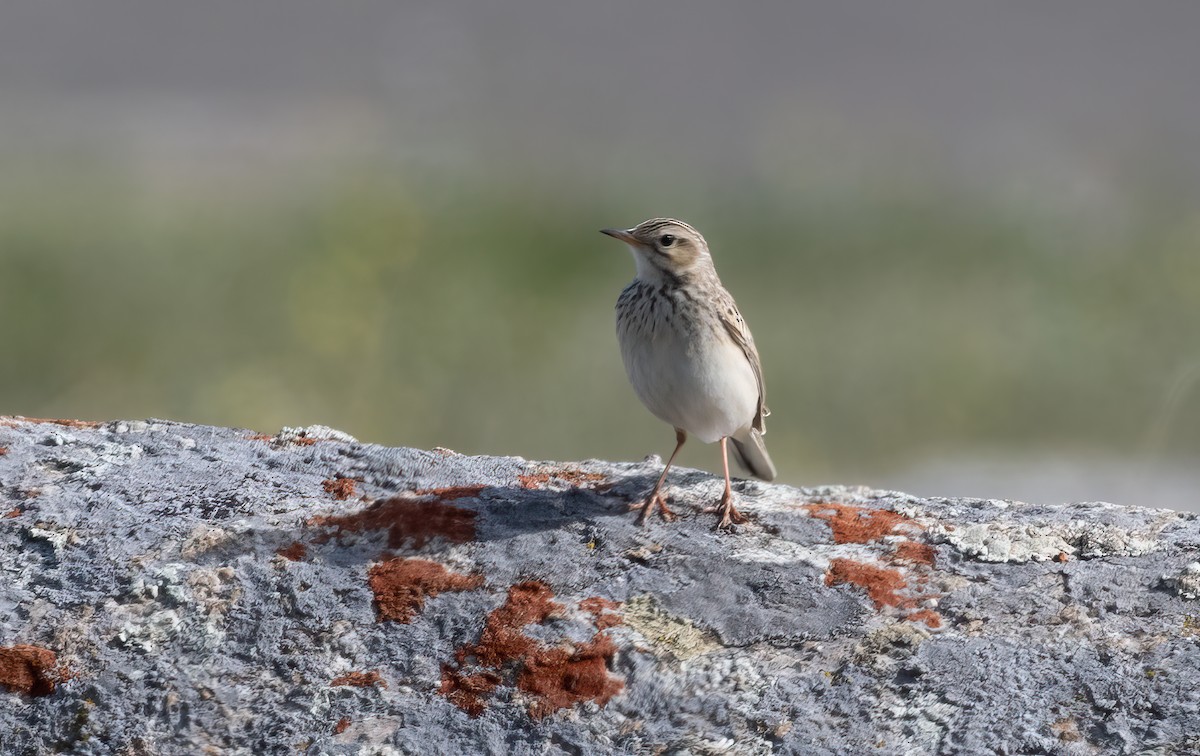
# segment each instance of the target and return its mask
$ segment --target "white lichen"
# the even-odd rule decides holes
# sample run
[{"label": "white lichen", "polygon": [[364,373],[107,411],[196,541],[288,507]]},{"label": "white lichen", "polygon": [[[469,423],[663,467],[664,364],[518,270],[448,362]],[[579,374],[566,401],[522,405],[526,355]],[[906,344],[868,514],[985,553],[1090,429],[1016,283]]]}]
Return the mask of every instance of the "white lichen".
[{"label": "white lichen", "polygon": [[311,425],[303,427],[283,427],[276,436],[276,441],[280,443],[293,443],[304,440],[331,441],[346,443],[358,443],[357,439],[347,433],[322,425]]},{"label": "white lichen", "polygon": [[1195,600],[1200,598],[1200,562],[1192,562],[1175,574],[1162,575],[1161,584],[1183,599],[1188,600]]},{"label": "white lichen", "polygon": [[116,638],[122,645],[139,648],[147,652],[155,652],[175,636],[182,623],[182,619],[177,611],[170,609],[163,609],[144,616],[131,616],[121,624],[116,634]]},{"label": "white lichen", "polygon": [[46,541],[51,544],[56,554],[60,554],[68,545],[77,543],[78,539],[73,530],[69,528],[57,527],[47,523],[39,523],[39,526],[32,526],[26,529],[26,534],[30,539]]},{"label": "white lichen", "polygon": [[1082,558],[1093,558],[1119,556],[1140,556],[1154,551],[1158,543],[1152,528],[1133,530],[1110,525],[1100,525],[1079,520],[1044,524],[1025,524],[1007,520],[958,526],[927,520],[927,531],[936,541],[950,544],[966,557],[985,562],[1002,562],[1017,563],[1052,560],[1064,555]]}]

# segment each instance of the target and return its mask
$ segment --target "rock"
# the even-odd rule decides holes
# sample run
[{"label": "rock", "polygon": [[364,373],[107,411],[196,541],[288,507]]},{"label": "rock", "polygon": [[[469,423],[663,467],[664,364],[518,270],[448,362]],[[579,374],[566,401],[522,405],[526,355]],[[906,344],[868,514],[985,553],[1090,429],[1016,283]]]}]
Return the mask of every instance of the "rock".
[{"label": "rock", "polygon": [[5,753],[680,753],[707,754],[1200,753],[1200,610],[1195,603],[1200,524],[1196,515],[1093,503],[1046,507],[999,501],[932,499],[860,488],[803,488],[740,481],[737,489],[750,523],[729,534],[713,531],[715,516],[699,510],[719,497],[721,481],[706,473],[681,469],[669,482],[680,520],[637,527],[627,507],[651,487],[660,463],[542,463],[362,444],[329,428],[290,429],[277,436],[159,421],[96,423],[0,418],[0,750]]},{"label": "rock", "polygon": [[1173,575],[1163,575],[1162,584],[1182,598],[1192,600],[1200,598],[1200,562],[1192,562]]}]

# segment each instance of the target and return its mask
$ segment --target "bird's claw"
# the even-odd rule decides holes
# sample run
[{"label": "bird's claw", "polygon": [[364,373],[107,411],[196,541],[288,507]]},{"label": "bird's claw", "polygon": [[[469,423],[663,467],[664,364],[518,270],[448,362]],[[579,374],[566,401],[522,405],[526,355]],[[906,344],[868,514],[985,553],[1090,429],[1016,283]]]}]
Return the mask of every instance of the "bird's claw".
[{"label": "bird's claw", "polygon": [[676,515],[667,505],[665,499],[661,494],[655,493],[650,496],[643,502],[634,503],[629,508],[636,509],[640,507],[641,512],[637,520],[638,525],[645,525],[649,517],[652,510],[657,509],[664,521],[669,522],[676,519]]},{"label": "bird's claw", "polygon": [[716,506],[707,508],[703,511],[707,513],[719,513],[720,517],[716,526],[716,530],[731,530],[733,525],[739,525],[744,524],[748,521],[747,517],[737,510],[733,503],[733,498],[731,493],[726,493]]}]

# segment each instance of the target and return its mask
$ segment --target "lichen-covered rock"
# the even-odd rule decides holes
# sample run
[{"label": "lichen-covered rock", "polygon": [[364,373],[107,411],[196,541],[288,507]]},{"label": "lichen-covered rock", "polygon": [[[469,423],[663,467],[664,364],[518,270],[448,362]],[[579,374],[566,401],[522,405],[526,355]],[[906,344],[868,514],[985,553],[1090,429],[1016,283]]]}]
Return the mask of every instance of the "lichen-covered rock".
[{"label": "lichen-covered rock", "polygon": [[855,488],[796,488],[743,481],[737,488],[750,522],[731,534],[713,531],[714,516],[698,511],[719,497],[721,480],[683,469],[669,480],[680,520],[637,527],[627,508],[651,487],[658,464],[542,463],[366,445],[325,427],[290,429],[276,436],[158,421],[95,423],[0,418],[0,753],[663,753],[730,754],[1200,753],[1200,609],[1196,602],[1200,523],[1196,515],[1089,503],[1049,507],[996,501],[933,499]]},{"label": "lichen-covered rock", "polygon": [[1182,598],[1191,600],[1200,599],[1200,562],[1192,562],[1174,574],[1164,575],[1162,579],[1163,585],[1172,590]]}]

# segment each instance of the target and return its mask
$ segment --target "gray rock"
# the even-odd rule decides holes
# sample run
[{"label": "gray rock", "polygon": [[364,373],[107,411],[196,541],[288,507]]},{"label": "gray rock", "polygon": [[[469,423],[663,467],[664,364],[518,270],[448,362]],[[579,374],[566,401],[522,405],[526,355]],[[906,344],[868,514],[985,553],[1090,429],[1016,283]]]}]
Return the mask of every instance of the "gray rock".
[{"label": "gray rock", "polygon": [[0,753],[292,753],[1065,754],[1200,753],[1200,607],[1195,600],[1200,523],[1196,515],[1093,503],[1048,507],[998,501],[917,498],[897,492],[738,483],[749,523],[733,533],[713,532],[714,515],[699,512],[719,496],[720,480],[684,469],[670,479],[679,521],[638,527],[626,508],[652,485],[660,463],[542,463],[362,444],[329,428],[289,429],[277,436],[159,421],[99,423],[0,419]]}]

